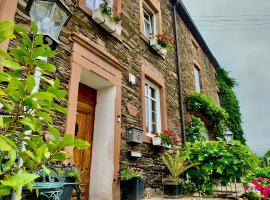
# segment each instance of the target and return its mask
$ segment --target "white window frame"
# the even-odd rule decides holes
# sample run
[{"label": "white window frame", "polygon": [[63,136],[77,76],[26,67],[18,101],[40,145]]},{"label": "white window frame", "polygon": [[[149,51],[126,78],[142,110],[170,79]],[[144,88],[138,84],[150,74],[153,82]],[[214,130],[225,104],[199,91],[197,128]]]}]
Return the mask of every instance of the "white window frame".
[{"label": "white window frame", "polygon": [[[86,5],[89,9],[93,10],[94,9],[98,9],[101,3],[103,3],[103,0],[86,0]],[[113,8],[113,4],[114,0],[108,0],[110,1],[109,4],[110,7]],[[93,5],[93,6],[90,5],[94,4]]]},{"label": "white window frame", "polygon": [[[148,125],[148,132],[146,132],[146,135],[150,137],[154,137],[156,135],[152,134],[152,113],[151,115],[152,109],[152,104],[151,100],[154,100],[156,103],[156,122],[157,132],[161,132],[161,110],[160,93],[160,89],[158,86],[147,80],[145,82],[144,88],[148,87],[147,88],[148,92],[148,95],[146,90],[144,95],[145,101],[145,122],[146,128]],[[150,89],[150,87],[154,89],[156,93],[156,99],[153,99],[149,93]],[[147,105],[148,107],[150,109],[147,109]],[[149,99],[149,101],[146,100]],[[148,118],[148,123],[147,121]]]},{"label": "white window frame", "polygon": [[[146,27],[145,23],[147,22],[150,25],[151,29],[153,35],[156,35],[156,26],[157,28],[156,19],[156,14],[145,2],[143,5],[143,24],[144,36],[148,38],[150,37],[150,35],[148,36],[146,32],[146,28],[144,27]],[[145,18],[145,14],[149,16],[150,21]]]},{"label": "white window frame", "polygon": [[201,73],[197,66],[195,64],[194,68],[194,72],[193,70],[194,76],[194,81],[195,87],[195,91],[199,93],[202,91],[201,75]]}]

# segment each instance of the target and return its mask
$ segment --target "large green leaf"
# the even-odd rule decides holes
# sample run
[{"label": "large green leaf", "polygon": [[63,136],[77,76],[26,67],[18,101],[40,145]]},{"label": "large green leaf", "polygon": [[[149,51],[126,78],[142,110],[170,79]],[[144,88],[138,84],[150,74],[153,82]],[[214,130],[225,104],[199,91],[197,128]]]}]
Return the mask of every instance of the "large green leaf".
[{"label": "large green leaf", "polygon": [[52,157],[51,159],[55,161],[66,161],[64,160],[68,159],[68,153],[63,151],[62,151],[55,153]]},{"label": "large green leaf", "polygon": [[28,77],[26,81],[26,89],[28,93],[31,93],[34,88],[36,85],[35,78],[31,75],[29,76]]},{"label": "large green leaf", "polygon": [[10,116],[6,116],[0,115],[0,126],[1,128],[5,128],[10,124],[11,120]]},{"label": "large green leaf", "polygon": [[47,120],[45,121],[51,124],[53,124],[53,121],[49,114],[45,113],[46,112],[36,111],[37,114],[45,120]]},{"label": "large green leaf", "polygon": [[7,21],[1,21],[0,24],[0,43],[7,39],[13,38],[15,37],[13,33],[14,31],[14,22],[10,20],[5,20]]},{"label": "large green leaf", "polygon": [[66,135],[65,135],[59,145],[60,150],[61,149],[69,146],[73,146],[74,145],[74,141],[73,136],[74,135],[68,134]]},{"label": "large green leaf", "polygon": [[45,61],[37,60],[36,59],[35,63],[38,67],[44,70],[49,72],[53,72],[54,74],[55,70],[56,70],[54,65],[46,62]]},{"label": "large green leaf", "polygon": [[5,59],[1,61],[0,64],[12,70],[22,70],[22,68],[20,64],[14,61]]},{"label": "large green leaf", "polygon": [[43,145],[39,147],[36,151],[36,158],[37,162],[41,163],[42,159],[43,160],[45,152],[46,152],[47,148],[46,144],[43,144]]},{"label": "large green leaf", "polygon": [[80,139],[76,139],[74,142],[74,146],[78,148],[79,149],[88,149],[90,146],[90,144],[86,141]]},{"label": "large green leaf", "polygon": [[51,126],[49,126],[48,130],[53,137],[54,144],[55,142],[58,146],[60,139],[60,134],[58,130],[58,129],[55,128]]}]

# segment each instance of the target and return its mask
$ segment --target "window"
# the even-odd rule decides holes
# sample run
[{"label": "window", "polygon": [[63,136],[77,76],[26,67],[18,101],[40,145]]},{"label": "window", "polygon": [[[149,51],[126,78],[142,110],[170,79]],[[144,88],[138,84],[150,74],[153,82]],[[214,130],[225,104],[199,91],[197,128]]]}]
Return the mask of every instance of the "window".
[{"label": "window", "polygon": [[196,92],[200,92],[202,91],[201,76],[199,68],[196,66],[194,66],[194,75],[195,89]]},{"label": "window", "polygon": [[145,83],[145,102],[146,128],[146,132],[149,136],[150,135],[154,133],[162,131],[161,130],[160,108],[160,92],[159,87],[150,82],[146,80]]},{"label": "window", "polygon": [[113,0],[86,0],[86,4],[88,8],[93,9],[95,9],[99,8],[100,4],[101,4],[105,1],[108,2],[110,7],[112,8]]},{"label": "window", "polygon": [[144,31],[144,35],[148,38],[150,38],[151,35],[155,35],[156,33],[156,26],[155,13],[146,5],[144,5],[143,10],[143,19]]}]

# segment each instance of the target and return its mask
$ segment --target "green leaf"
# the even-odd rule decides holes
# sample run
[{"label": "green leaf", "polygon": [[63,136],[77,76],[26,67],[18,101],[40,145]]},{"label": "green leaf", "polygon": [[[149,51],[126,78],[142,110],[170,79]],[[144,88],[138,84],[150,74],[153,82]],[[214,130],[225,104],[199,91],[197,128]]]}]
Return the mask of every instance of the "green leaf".
[{"label": "green leaf", "polygon": [[26,89],[28,93],[31,93],[34,88],[36,85],[35,79],[34,76],[30,75],[30,77],[29,75],[26,81]]},{"label": "green leaf", "polygon": [[3,151],[12,151],[13,149],[13,147],[9,144],[8,144],[4,138],[4,136],[0,135],[0,150]]},{"label": "green leaf", "polygon": [[48,130],[53,137],[54,142],[57,144],[59,143],[60,139],[60,134],[58,130],[58,129],[55,128],[51,126],[49,126]]},{"label": "green leaf", "polygon": [[43,144],[43,145],[39,147],[36,151],[36,159],[39,164],[42,160],[43,160],[45,152],[46,152],[46,147],[47,149],[46,144]]},{"label": "green leaf", "polygon": [[57,111],[63,113],[63,114],[67,114],[67,109],[62,107],[62,106],[57,105],[59,104],[52,103],[51,107],[52,105],[52,109],[53,108]]},{"label": "green leaf", "polygon": [[10,20],[5,20],[7,21],[1,21],[0,24],[0,43],[7,39],[13,38],[15,37],[13,33],[14,31],[14,22]]},{"label": "green leaf", "polygon": [[16,62],[11,60],[10,60],[5,59],[1,61],[0,64],[12,70],[22,70],[22,68],[19,63]]},{"label": "green leaf", "polygon": [[35,38],[35,45],[38,46],[43,44],[43,35],[42,34],[38,34]]},{"label": "green leaf", "polygon": [[37,48],[36,48],[33,50],[32,57],[33,60],[38,58],[39,56],[43,56],[44,50],[45,50],[44,47],[39,47]]},{"label": "green leaf", "polygon": [[74,145],[74,141],[73,136],[74,135],[68,134],[66,135],[65,135],[59,145],[60,150],[61,149],[69,146],[73,146]]},{"label": "green leaf", "polygon": [[51,173],[51,171],[44,165],[42,165],[42,169],[44,170],[46,175],[50,175]]},{"label": "green leaf", "polygon": [[7,186],[3,185],[0,185],[0,198],[2,196],[6,196],[10,194],[11,193],[12,187]]},{"label": "green leaf", "polygon": [[79,149],[88,149],[90,146],[90,144],[86,141],[80,139],[76,139],[74,142],[74,146],[78,148]]},{"label": "green leaf", "polygon": [[7,52],[0,48],[0,59],[2,57],[6,59],[7,60],[12,60],[12,58]]},{"label": "green leaf", "polygon": [[68,153],[63,151],[61,151],[56,153],[52,156],[52,160],[61,161],[63,161],[67,159],[68,157]]},{"label": "green leaf", "polygon": [[37,114],[49,123],[52,124],[53,124],[53,121],[49,114],[45,113],[46,112],[36,111]]},{"label": "green leaf", "polygon": [[34,36],[38,33],[38,27],[34,21],[32,19],[31,21],[31,26],[32,32]]},{"label": "green leaf", "polygon": [[0,115],[0,126],[1,128],[5,128],[10,124],[11,120],[10,116],[6,116]]},{"label": "green leaf", "polygon": [[5,163],[4,167],[5,171],[6,171],[10,170],[14,163],[15,163],[16,157],[16,151],[14,150],[10,150],[9,152],[8,150],[9,160]]},{"label": "green leaf", "polygon": [[55,71],[56,70],[54,65],[40,60],[36,60],[34,63],[40,68],[44,70],[45,71],[51,72],[54,73]]},{"label": "green leaf", "polygon": [[34,118],[24,117],[20,122],[24,125],[30,128],[30,130],[36,130],[36,125],[33,119]]}]

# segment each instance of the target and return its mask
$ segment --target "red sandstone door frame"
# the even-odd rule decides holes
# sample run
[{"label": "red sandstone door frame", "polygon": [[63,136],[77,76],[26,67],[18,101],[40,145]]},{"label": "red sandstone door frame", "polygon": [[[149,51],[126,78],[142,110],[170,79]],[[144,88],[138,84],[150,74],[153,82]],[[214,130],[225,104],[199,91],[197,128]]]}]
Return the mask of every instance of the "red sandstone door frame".
[{"label": "red sandstone door frame", "polygon": [[[117,61],[114,57],[107,53],[103,53],[107,51],[98,46],[83,36],[74,34],[70,37],[74,43],[74,48],[71,66],[71,74],[69,86],[68,99],[68,113],[66,127],[66,133],[74,135],[76,119],[77,101],[78,94],[78,90],[82,67],[95,73],[114,84],[116,88],[115,111],[114,149],[114,179],[112,185],[112,189],[113,199],[120,199],[120,193],[119,172],[120,158],[121,136],[121,120],[119,120],[121,115],[121,86],[122,72],[124,69]],[[67,149],[67,151],[73,153],[73,149]]]}]

